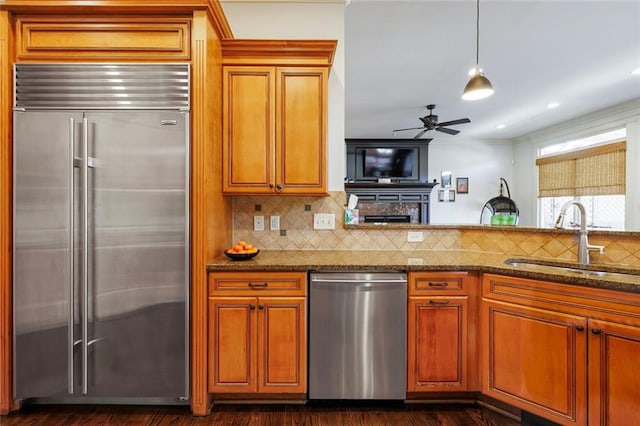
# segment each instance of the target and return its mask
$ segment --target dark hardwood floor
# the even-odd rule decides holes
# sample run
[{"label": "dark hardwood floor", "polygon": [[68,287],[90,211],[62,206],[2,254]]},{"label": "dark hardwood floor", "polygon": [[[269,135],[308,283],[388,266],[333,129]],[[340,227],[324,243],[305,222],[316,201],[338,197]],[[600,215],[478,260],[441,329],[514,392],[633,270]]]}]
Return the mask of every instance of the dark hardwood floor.
[{"label": "dark hardwood floor", "polygon": [[128,406],[107,406],[101,405],[29,406],[16,413],[0,418],[1,426],[24,425],[128,425],[134,426],[151,425],[262,425],[307,425],[311,426],[362,425],[373,426],[382,425],[423,426],[438,425],[459,426],[463,425],[476,426],[484,425],[501,426],[514,426],[520,423],[488,409],[470,405],[426,405],[376,406],[372,404],[367,406],[289,405],[217,405],[208,417],[192,417],[188,407]]}]

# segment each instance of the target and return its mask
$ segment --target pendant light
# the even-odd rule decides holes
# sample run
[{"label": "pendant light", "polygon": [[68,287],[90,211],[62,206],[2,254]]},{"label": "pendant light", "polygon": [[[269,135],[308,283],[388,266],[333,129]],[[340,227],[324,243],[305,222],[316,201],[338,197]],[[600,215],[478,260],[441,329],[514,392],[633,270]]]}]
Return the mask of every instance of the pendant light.
[{"label": "pendant light", "polygon": [[490,81],[485,77],[479,65],[479,0],[477,0],[477,11],[476,34],[476,64],[471,73],[472,77],[467,84],[464,89],[462,97],[463,100],[477,100],[485,98],[493,94],[494,91]]}]

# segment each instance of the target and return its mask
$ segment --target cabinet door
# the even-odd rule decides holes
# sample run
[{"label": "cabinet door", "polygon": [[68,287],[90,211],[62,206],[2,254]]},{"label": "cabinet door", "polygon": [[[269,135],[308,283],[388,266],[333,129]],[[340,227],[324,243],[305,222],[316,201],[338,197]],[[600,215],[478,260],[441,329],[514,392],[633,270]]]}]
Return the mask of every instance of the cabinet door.
[{"label": "cabinet door", "polygon": [[257,308],[257,298],[209,298],[209,392],[239,392],[248,393],[256,391],[257,387],[256,362],[258,358],[257,338],[256,334],[257,326],[257,316],[255,312]]},{"label": "cabinet door", "polygon": [[561,424],[586,424],[586,382],[587,368],[586,345],[586,318],[516,305],[490,302],[485,302],[482,315],[485,347],[483,351],[483,390],[487,395]]},{"label": "cabinet door", "polygon": [[276,133],[276,184],[278,192],[293,194],[326,194],[326,158],[327,94],[328,68],[297,68],[277,68],[277,74]]},{"label": "cabinet door", "polygon": [[466,297],[434,297],[430,298],[409,298],[408,325],[408,391],[440,391],[453,390],[458,391],[467,389],[467,335],[468,301]]},{"label": "cabinet door", "polygon": [[223,71],[223,191],[233,193],[272,193],[275,173],[274,168],[275,85],[275,67],[262,67],[226,66]]},{"label": "cabinet door", "polygon": [[637,415],[640,411],[640,371],[637,367],[638,357],[640,353],[640,327],[625,325],[602,321],[589,320],[589,425],[640,425],[640,419]]},{"label": "cabinet door", "polygon": [[306,298],[260,298],[258,302],[258,344],[259,350],[258,365],[259,377],[258,392],[271,393],[305,393],[307,389],[307,349]]}]

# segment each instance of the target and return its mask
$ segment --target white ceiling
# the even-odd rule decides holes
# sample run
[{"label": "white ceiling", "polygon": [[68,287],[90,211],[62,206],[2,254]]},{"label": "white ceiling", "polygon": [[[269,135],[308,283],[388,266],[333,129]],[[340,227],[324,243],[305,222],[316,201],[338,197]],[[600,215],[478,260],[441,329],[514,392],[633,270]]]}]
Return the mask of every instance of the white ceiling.
[{"label": "white ceiling", "polygon": [[[346,118],[345,133],[347,138],[412,138],[418,131],[400,132],[394,137],[392,129],[422,126],[417,117],[427,115],[426,104],[435,104],[440,123],[468,116],[472,123],[451,127],[461,131],[456,137],[430,130],[422,138],[512,138],[610,106],[640,97],[640,75],[631,75],[632,70],[640,67],[640,0],[615,1],[571,0],[562,1],[480,0],[480,65],[494,86],[495,95],[479,101],[463,101],[460,94],[469,78],[467,73],[475,64],[476,1],[472,0],[433,1],[429,0],[347,0],[345,15]],[[559,102],[560,106],[551,110],[546,107],[549,102]],[[506,124],[504,129],[496,129],[497,124]]]}]

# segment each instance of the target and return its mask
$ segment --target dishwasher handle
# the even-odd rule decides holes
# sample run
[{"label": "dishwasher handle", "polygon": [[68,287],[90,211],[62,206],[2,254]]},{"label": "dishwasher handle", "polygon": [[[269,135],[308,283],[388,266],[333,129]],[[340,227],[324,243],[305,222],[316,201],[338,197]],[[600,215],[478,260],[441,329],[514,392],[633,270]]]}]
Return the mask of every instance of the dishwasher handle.
[{"label": "dishwasher handle", "polygon": [[320,279],[316,278],[312,278],[311,281],[313,283],[333,283],[356,284],[364,284],[387,283],[402,283],[406,284],[408,280],[404,279],[384,279],[362,280],[356,279],[352,280],[346,279],[328,279],[322,278]]},{"label": "dishwasher handle", "polygon": [[311,288],[320,291],[356,292],[365,291],[383,291],[400,289],[404,292],[406,291],[407,281],[398,279],[394,280],[376,280],[362,281],[334,280],[311,280]]}]

